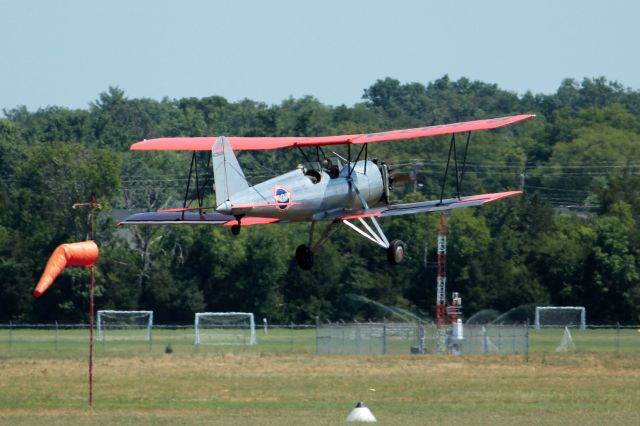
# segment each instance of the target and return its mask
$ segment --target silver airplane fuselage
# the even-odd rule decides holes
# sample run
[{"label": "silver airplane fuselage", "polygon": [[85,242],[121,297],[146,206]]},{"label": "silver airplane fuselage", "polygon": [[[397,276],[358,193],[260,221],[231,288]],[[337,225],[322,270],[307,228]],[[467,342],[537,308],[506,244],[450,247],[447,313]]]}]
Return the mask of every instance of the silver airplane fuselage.
[{"label": "silver airplane fuselage", "polygon": [[324,170],[319,170],[312,175],[306,174],[302,167],[242,190],[216,208],[217,212],[239,216],[247,216],[273,218],[288,221],[310,221],[321,220],[335,213],[349,209],[363,209],[362,202],[357,194],[356,188],[370,207],[381,201],[384,190],[383,176],[378,166],[373,161],[358,161],[344,166],[336,176],[332,177]]}]

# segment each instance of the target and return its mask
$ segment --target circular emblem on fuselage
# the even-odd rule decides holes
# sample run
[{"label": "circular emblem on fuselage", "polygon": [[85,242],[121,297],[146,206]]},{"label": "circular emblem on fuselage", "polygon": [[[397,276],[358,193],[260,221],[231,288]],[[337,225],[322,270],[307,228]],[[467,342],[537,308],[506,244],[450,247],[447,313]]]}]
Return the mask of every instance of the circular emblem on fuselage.
[{"label": "circular emblem on fuselage", "polygon": [[284,210],[288,209],[291,205],[292,200],[291,193],[288,189],[282,186],[275,186],[272,190],[277,209]]}]

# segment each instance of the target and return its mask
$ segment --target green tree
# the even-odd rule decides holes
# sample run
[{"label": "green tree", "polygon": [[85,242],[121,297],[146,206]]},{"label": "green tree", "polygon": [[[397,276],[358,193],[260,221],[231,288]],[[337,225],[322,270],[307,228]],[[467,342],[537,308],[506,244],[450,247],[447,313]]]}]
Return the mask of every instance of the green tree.
[{"label": "green tree", "polygon": [[640,320],[640,311],[636,305],[638,293],[638,283],[640,279],[637,248],[632,245],[629,236],[636,225],[628,204],[621,202],[612,208],[612,213],[597,219],[595,223],[595,232],[596,236],[587,271],[588,276],[582,288],[576,290],[586,302],[587,311],[594,317],[609,322],[621,319],[625,322]]}]

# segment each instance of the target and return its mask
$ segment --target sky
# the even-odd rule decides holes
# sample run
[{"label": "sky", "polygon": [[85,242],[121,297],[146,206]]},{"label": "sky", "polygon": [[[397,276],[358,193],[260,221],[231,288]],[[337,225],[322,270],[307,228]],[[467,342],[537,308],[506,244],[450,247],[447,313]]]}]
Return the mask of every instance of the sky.
[{"label": "sky", "polygon": [[330,0],[314,1],[292,0],[179,0],[94,0],[0,0],[0,111],[23,105],[32,111],[49,106],[86,108],[111,86],[120,87],[128,98],[170,98],[222,96],[233,102],[246,98],[275,105],[290,97],[313,96],[325,104],[350,106],[361,101],[364,90],[380,79],[391,77],[404,83],[415,82],[426,84],[445,75],[497,84],[500,88],[518,93],[554,93],[564,78],[582,79],[603,76],[633,89],[640,89],[640,24],[640,2],[629,0],[548,0],[526,1],[502,0]]}]

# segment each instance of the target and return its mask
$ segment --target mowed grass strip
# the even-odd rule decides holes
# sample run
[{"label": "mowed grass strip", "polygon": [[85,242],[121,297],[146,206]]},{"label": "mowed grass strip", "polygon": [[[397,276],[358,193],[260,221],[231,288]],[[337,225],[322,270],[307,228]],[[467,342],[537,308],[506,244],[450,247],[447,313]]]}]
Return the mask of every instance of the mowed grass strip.
[{"label": "mowed grass strip", "polygon": [[250,352],[226,353],[195,353],[178,351],[171,354],[124,357],[98,356],[95,365],[94,409],[87,408],[87,362],[80,359],[0,359],[0,423],[11,424],[223,424],[341,424],[357,400],[365,401],[381,424],[422,425],[427,424],[640,424],[640,357],[610,354],[570,354],[536,353],[527,359],[521,356],[319,356],[308,354],[265,354]]}]

